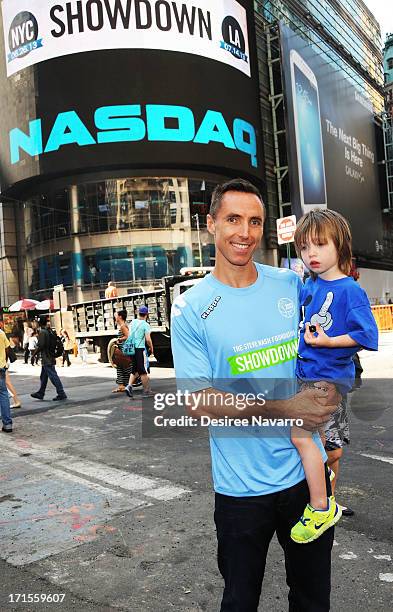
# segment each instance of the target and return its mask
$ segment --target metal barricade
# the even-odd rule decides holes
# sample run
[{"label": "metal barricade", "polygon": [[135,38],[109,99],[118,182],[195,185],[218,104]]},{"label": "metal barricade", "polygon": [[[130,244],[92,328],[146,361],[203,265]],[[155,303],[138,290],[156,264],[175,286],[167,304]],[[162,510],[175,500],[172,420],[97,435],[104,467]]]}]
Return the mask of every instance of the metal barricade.
[{"label": "metal barricade", "polygon": [[372,306],[372,311],[378,327],[379,331],[393,331],[393,305],[389,304],[387,305],[378,305]]}]

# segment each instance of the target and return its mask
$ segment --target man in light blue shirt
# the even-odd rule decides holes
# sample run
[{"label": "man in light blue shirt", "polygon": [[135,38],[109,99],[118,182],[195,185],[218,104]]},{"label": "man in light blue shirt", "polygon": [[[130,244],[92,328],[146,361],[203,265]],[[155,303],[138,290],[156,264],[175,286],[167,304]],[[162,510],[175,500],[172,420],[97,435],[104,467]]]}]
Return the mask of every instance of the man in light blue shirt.
[{"label": "man in light blue shirt", "polygon": [[[290,439],[290,426],[284,419],[302,419],[304,428],[313,429],[325,422],[338,403],[334,389],[308,389],[296,394],[295,368],[298,338],[300,280],[290,271],[253,263],[252,257],[262,238],[265,213],[262,199],[257,189],[246,181],[238,179],[216,187],[208,217],[208,230],[215,237],[216,263],[213,272],[197,285],[176,299],[173,306],[171,335],[178,389],[192,393],[188,412],[194,417],[229,418],[229,426],[210,426],[210,442],[215,493],[215,518],[218,542],[218,565],[225,582],[221,612],[257,612],[268,546],[275,532],[284,551],[289,591],[290,611],[320,612],[329,610],[330,588],[330,557],[334,529],[329,530],[314,543],[305,547],[294,543],[289,536],[310,497],[300,458]],[[240,427],[232,426],[235,418],[243,420]],[[267,424],[252,420],[263,417]],[[322,455],[326,458],[317,434]]]},{"label": "man in light blue shirt", "polygon": [[132,386],[140,375],[143,387],[143,393],[144,397],[149,397],[153,395],[150,386],[150,381],[148,373],[148,366],[147,362],[148,358],[146,348],[146,344],[152,357],[154,354],[153,344],[151,339],[150,326],[146,321],[148,314],[148,307],[144,305],[139,307],[138,315],[138,319],[134,319],[131,323],[130,327],[129,334],[133,336],[135,351],[132,361],[132,372],[129,383],[125,389],[127,395],[132,398],[133,394]]}]

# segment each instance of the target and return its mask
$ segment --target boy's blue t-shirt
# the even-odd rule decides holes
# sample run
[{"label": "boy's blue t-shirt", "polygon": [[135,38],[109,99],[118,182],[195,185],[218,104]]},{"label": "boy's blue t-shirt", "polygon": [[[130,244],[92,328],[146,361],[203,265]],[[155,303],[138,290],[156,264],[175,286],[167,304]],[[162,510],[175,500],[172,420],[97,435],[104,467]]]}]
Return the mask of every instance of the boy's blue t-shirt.
[{"label": "boy's blue t-shirt", "polygon": [[[211,387],[234,393],[264,393],[268,399],[279,399],[293,394],[296,390],[295,368],[298,342],[301,282],[297,275],[289,270],[255,264],[258,274],[257,282],[245,288],[235,288],[221,283],[210,273],[200,283],[177,298],[173,304],[171,334],[173,355],[178,386],[182,391],[197,391]],[[232,496],[248,496],[268,494],[291,487],[305,478],[299,454],[290,440],[290,428],[251,426],[244,427],[210,427],[210,439],[213,478],[215,491]],[[316,440],[325,456],[318,434]]]},{"label": "boy's blue t-shirt", "polygon": [[319,323],[328,336],[336,336],[348,334],[359,346],[342,348],[319,348],[306,344],[304,340],[305,327],[301,329],[299,345],[299,358],[297,362],[297,376],[303,380],[325,380],[337,383],[343,391],[349,391],[352,387],[355,374],[355,368],[352,358],[360,347],[369,350],[378,350],[378,329],[365,291],[356,283],[352,277],[347,277],[332,281],[326,281],[318,277],[314,280],[308,279],[305,284],[302,293],[301,302],[305,309],[304,321],[313,324]]}]

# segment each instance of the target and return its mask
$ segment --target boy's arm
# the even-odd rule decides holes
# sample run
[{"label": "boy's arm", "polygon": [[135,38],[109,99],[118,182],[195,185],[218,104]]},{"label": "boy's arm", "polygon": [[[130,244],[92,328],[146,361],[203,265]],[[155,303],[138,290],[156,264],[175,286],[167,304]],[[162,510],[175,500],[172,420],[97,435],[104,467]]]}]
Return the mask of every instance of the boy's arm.
[{"label": "boy's arm", "polygon": [[314,335],[315,332],[310,332],[310,323],[306,323],[304,335],[304,341],[311,346],[323,348],[343,348],[361,346],[356,341],[352,339],[350,335],[346,334],[337,336],[328,336],[319,324],[315,325],[317,336]]}]

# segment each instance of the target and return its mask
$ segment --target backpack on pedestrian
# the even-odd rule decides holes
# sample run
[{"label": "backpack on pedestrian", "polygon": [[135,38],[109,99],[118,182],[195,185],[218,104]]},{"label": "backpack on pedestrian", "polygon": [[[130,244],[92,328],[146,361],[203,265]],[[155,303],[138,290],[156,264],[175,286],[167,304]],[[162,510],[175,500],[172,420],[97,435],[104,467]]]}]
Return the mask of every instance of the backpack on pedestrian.
[{"label": "backpack on pedestrian", "polygon": [[135,333],[140,327],[140,322],[139,320],[139,325],[135,326],[136,325],[132,326],[135,320],[131,322],[131,324],[128,338],[124,341],[121,347],[123,354],[129,357],[131,357],[135,355]]},{"label": "backpack on pedestrian", "polygon": [[51,356],[55,358],[61,357],[64,352],[64,347],[61,339],[54,330],[48,329],[48,351]]}]

